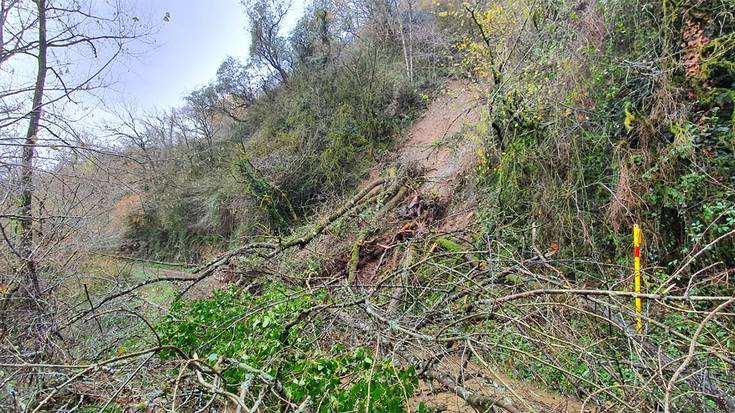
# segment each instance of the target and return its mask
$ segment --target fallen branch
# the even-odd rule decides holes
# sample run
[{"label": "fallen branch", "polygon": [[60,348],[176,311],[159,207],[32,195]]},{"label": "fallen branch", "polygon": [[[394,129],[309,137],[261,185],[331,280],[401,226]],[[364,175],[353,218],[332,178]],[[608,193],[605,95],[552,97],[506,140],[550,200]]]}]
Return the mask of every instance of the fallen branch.
[{"label": "fallen branch", "polygon": [[177,296],[178,299],[199,282],[213,273],[221,266],[227,263],[233,257],[238,256],[243,254],[251,249],[260,248],[269,249],[272,251],[262,257],[265,259],[271,259],[287,250],[297,246],[303,247],[319,235],[338,219],[347,213],[353,208],[359,204],[361,200],[371,193],[377,187],[383,185],[386,181],[382,178],[375,181],[371,184],[363,189],[339,209],[335,211],[320,223],[315,226],[307,235],[299,238],[295,238],[280,244],[260,243],[247,245],[231,251],[217,258],[198,270],[196,276],[188,287]]},{"label": "fallen branch", "polygon": [[[729,300],[721,304],[706,316],[700,323],[697,329],[691,339],[687,356],[676,370],[666,385],[664,396],[664,412],[670,413],[671,392],[678,379],[687,369],[694,358],[698,339],[702,333],[706,324],[720,312],[730,305],[735,301],[735,296]],[[717,402],[721,407],[725,407],[730,411],[735,411],[735,401],[729,397],[717,397]],[[702,382],[703,386],[706,383]]]},{"label": "fallen branch", "polygon": [[497,406],[511,413],[521,413],[524,411],[517,407],[511,402],[506,401],[503,397],[498,395],[492,396],[486,396],[473,392],[458,384],[448,375],[438,371],[434,368],[427,368],[424,374],[428,377],[439,382],[448,388],[452,392],[463,399],[471,406],[481,412],[490,412],[493,407]]},{"label": "fallen branch", "polygon": [[119,255],[103,253],[98,253],[100,256],[129,261],[140,262],[175,267],[192,268],[197,266],[190,263],[184,263],[161,261],[153,260],[136,257],[134,257]]},{"label": "fallen branch", "polygon": [[176,299],[180,298],[194,286],[212,274],[219,268],[228,263],[231,258],[250,252],[263,250],[271,251],[262,255],[264,259],[271,259],[287,250],[297,246],[304,247],[338,219],[347,213],[360,203],[365,197],[372,193],[374,189],[386,183],[385,179],[381,178],[373,182],[359,192],[339,209],[335,211],[317,225],[307,235],[278,244],[262,242],[251,243],[237,248],[220,255],[206,264],[196,269],[191,277],[175,276],[163,277],[147,280],[121,291],[109,295],[87,310],[73,317],[59,328],[63,329],[83,318],[106,303],[146,286],[163,282],[186,282],[190,283],[184,290],[177,295]]},{"label": "fallen branch", "polygon": [[726,296],[692,296],[686,295],[680,296],[640,293],[622,291],[591,289],[535,289],[493,299],[478,300],[478,304],[497,304],[531,297],[541,295],[569,295],[592,296],[624,297],[649,299],[663,302],[674,301],[697,302],[724,302],[732,299],[734,297]]},{"label": "fallen branch", "polygon": [[[519,413],[523,412],[511,402],[504,400],[500,395],[486,396],[469,390],[458,384],[448,375],[438,370],[430,365],[421,365],[421,363],[415,363],[409,362],[412,358],[404,352],[394,349],[395,353],[399,355],[415,368],[420,374],[424,376],[440,382],[465,401],[471,406],[482,412],[487,412],[495,406],[502,408],[512,413]],[[433,341],[432,337],[408,331],[406,329],[398,327],[396,322],[392,322],[379,314],[369,303],[365,302],[365,310],[372,316],[379,319],[380,322],[389,325],[393,331],[406,334],[407,336],[417,338],[423,341]],[[351,316],[341,311],[333,312],[336,317],[352,329],[356,329],[364,333],[369,333],[376,330],[383,330],[381,326],[372,327],[364,321],[356,320]]]}]

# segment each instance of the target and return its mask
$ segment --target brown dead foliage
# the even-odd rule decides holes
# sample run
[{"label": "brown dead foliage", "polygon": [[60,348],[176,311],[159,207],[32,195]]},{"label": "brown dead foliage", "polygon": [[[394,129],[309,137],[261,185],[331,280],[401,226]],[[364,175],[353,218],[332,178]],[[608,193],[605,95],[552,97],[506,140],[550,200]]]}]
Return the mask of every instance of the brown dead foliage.
[{"label": "brown dead foliage", "polygon": [[688,17],[682,29],[682,34],[685,44],[684,64],[686,75],[688,79],[700,79],[702,76],[702,49],[709,44],[710,40],[704,33],[704,31],[699,22],[695,21]]},{"label": "brown dead foliage", "polygon": [[614,229],[618,233],[625,228],[628,228],[630,220],[634,217],[633,211],[637,205],[637,199],[635,195],[631,180],[631,172],[629,166],[624,162],[620,162],[620,168],[619,179],[615,189],[613,198],[608,208],[609,219]]}]

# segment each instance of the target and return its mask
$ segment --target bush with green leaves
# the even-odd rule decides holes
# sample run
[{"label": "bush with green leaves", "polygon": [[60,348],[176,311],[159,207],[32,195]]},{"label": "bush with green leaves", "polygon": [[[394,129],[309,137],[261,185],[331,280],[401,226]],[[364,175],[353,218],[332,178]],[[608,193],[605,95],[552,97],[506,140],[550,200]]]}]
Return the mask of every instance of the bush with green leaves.
[{"label": "bush with green leaves", "polygon": [[[559,243],[563,257],[584,256],[627,264],[630,257],[630,231],[635,222],[641,223],[646,235],[646,263],[675,270],[685,256],[733,230],[735,207],[735,128],[733,124],[735,73],[731,68],[735,55],[731,32],[735,25],[723,2],[705,1],[694,6],[649,4],[635,0],[622,0],[599,5],[589,16],[608,32],[596,45],[583,47],[571,55],[557,49],[582,34],[569,4],[539,6],[543,12],[554,15],[557,23],[538,47],[528,51],[538,59],[519,62],[520,70],[506,74],[513,79],[491,96],[493,107],[477,131],[487,137],[481,160],[490,164],[478,172],[478,188],[485,200],[477,213],[486,233],[477,237],[483,242],[488,237],[500,240],[511,247],[528,244],[533,226],[539,248]],[[711,42],[701,50],[702,76],[688,76],[679,54],[690,51],[680,48],[683,21],[698,21]],[[699,260],[720,260],[725,267],[735,265],[735,250],[732,243],[720,242],[701,256]],[[575,76],[572,88],[562,80],[568,75]],[[642,17],[638,11],[643,7],[652,11]],[[562,99],[548,92],[563,93]]]},{"label": "bush with green leaves", "polygon": [[[413,393],[418,383],[415,370],[398,366],[390,360],[376,357],[372,349],[363,347],[348,349],[339,344],[326,351],[318,347],[320,328],[319,322],[298,322],[287,330],[287,326],[305,310],[320,301],[318,297],[274,283],[262,286],[258,295],[232,289],[216,292],[213,298],[197,300],[188,303],[176,302],[168,315],[158,328],[162,343],[177,347],[189,356],[195,353],[213,367],[221,360],[227,361],[221,369],[225,387],[236,394],[241,383],[248,379],[248,373],[237,363],[243,363],[267,373],[282,383],[286,397],[294,403],[303,403],[308,397],[313,408],[320,412],[360,411],[383,412],[403,411],[406,401]],[[277,411],[280,403],[277,397],[270,397],[265,401],[269,410]],[[165,358],[176,358],[178,353],[169,350],[161,355]],[[256,395],[262,384],[256,384],[254,388]]]},{"label": "bush with green leaves", "polygon": [[203,217],[207,216],[207,212],[216,213],[218,218],[223,217],[228,213],[227,208],[222,208],[219,201],[216,209],[206,204],[208,198],[197,193],[171,190],[145,202],[143,208],[129,215],[125,235],[127,248],[137,254],[162,259],[189,262],[201,259],[198,249],[203,245],[217,246],[222,244],[222,237],[217,229],[209,229],[200,224]]}]

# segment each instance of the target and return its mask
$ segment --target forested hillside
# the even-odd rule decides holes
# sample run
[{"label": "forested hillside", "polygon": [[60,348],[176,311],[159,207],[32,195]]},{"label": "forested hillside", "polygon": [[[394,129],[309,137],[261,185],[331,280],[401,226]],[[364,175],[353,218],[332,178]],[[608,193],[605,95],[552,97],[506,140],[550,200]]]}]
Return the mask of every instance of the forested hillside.
[{"label": "forested hillside", "polygon": [[[105,101],[108,70],[139,44],[148,44],[175,15],[147,19],[121,3],[55,0],[9,0],[1,2],[0,185],[0,410],[79,412],[735,412],[735,2],[731,0],[520,0],[312,0],[293,25],[287,24],[295,6],[287,0],[241,0],[250,39],[241,56],[224,59],[210,83],[187,94],[183,106],[151,111]],[[109,113],[89,123],[86,96],[94,96]]]}]

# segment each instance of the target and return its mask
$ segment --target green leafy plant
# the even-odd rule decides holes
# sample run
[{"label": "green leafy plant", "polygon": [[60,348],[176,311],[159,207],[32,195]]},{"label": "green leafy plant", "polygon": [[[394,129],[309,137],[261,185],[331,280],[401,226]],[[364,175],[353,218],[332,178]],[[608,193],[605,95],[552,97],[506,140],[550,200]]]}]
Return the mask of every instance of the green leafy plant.
[{"label": "green leafy plant", "polygon": [[[346,350],[342,345],[336,345],[327,351],[317,349],[312,335],[318,333],[319,323],[295,323],[287,330],[287,325],[319,298],[274,283],[263,286],[259,295],[253,295],[233,289],[217,292],[213,298],[192,301],[191,303],[175,302],[168,316],[158,327],[162,342],[175,346],[188,354],[198,353],[213,367],[221,360],[234,360],[265,372],[283,383],[285,394],[291,401],[300,403],[309,398],[313,407],[320,412],[347,411],[395,412],[404,410],[404,404],[419,383],[413,368],[405,369],[395,365],[391,360],[378,358],[370,349],[362,347]],[[222,371],[226,388],[235,391],[248,377],[248,372],[234,363]],[[278,406],[279,400],[275,397],[268,400],[267,406]],[[163,352],[163,358],[177,357],[176,351]]]}]

